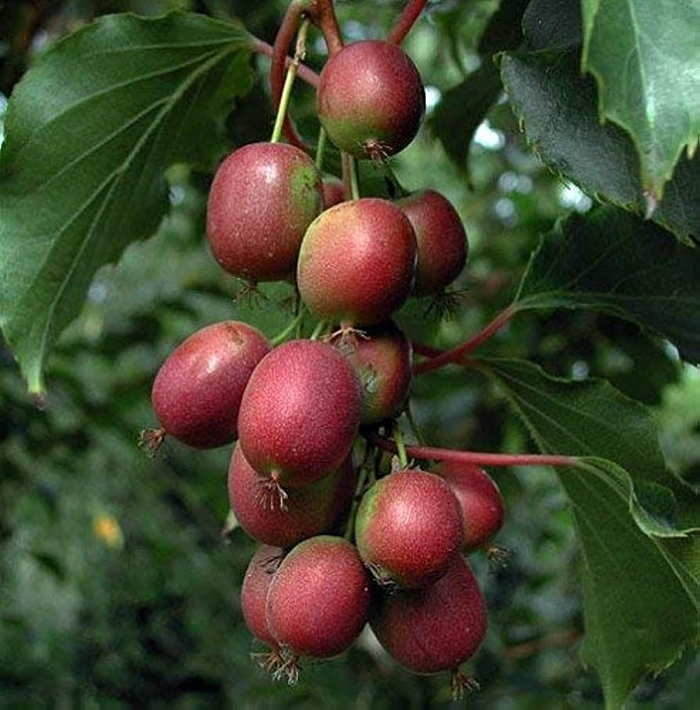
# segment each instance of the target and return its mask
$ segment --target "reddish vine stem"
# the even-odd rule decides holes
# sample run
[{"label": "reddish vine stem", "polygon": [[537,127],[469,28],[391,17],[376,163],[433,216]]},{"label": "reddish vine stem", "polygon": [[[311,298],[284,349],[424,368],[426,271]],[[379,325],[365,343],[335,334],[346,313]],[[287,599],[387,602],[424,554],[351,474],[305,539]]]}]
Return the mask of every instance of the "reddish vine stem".
[{"label": "reddish vine stem", "polygon": [[[478,333],[460,346],[433,356],[428,355],[429,359],[425,360],[414,365],[413,372],[417,375],[434,370],[451,363],[464,363],[465,357],[479,347],[490,338],[512,318],[518,310],[517,304],[511,304]],[[428,349],[424,347],[424,353],[429,353]]]},{"label": "reddish vine stem", "polygon": [[446,351],[416,341],[412,341],[412,348],[414,353],[425,357],[432,358],[436,357],[444,353]]},{"label": "reddish vine stem", "polygon": [[[460,451],[446,448],[406,445],[405,450],[407,454],[413,458],[424,460],[428,459],[491,466],[531,466],[535,465],[548,466],[577,466],[579,462],[578,458],[573,456],[541,454],[503,454],[483,452]],[[375,433],[366,433],[365,436],[373,443],[383,449],[398,454],[398,447],[394,441],[385,438]]]},{"label": "reddish vine stem", "polygon": [[427,4],[427,0],[410,0],[397,19],[394,25],[387,36],[387,42],[398,45],[400,45],[412,28],[418,18]]},{"label": "reddish vine stem", "polygon": [[324,38],[327,48],[329,57],[334,56],[344,45],[334,8],[333,0],[307,0],[307,14],[310,19],[320,30]]}]

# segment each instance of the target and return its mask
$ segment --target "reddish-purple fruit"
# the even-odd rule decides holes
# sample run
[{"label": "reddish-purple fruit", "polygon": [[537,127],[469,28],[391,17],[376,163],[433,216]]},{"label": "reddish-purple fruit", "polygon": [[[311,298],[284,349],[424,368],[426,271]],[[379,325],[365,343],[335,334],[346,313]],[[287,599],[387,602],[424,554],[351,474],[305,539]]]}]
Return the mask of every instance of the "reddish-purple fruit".
[{"label": "reddish-purple fruit", "polygon": [[457,556],[452,562],[447,572],[433,585],[417,590],[400,590],[393,593],[380,592],[373,601],[370,617],[370,625],[377,638],[390,655],[406,668],[416,673],[425,674],[454,670],[474,654],[484,639],[487,626],[486,606],[478,583],[466,561]]},{"label": "reddish-purple fruit", "polygon": [[267,596],[267,619],[269,627],[278,642],[297,656],[307,656],[315,658],[330,658],[343,652],[354,642],[367,621],[370,595],[370,580],[354,546],[342,538],[324,535],[311,538],[300,543],[287,554],[275,575]]},{"label": "reddish-purple fruit", "polygon": [[228,489],[230,505],[239,524],[247,534],[260,542],[286,549],[290,548],[303,540],[323,533],[330,532],[347,511],[354,495],[356,476],[350,457],[339,468],[315,483],[297,488],[288,489],[284,507],[276,504],[276,497],[268,495],[267,479],[261,476],[248,463],[240,447],[235,446],[228,472]]},{"label": "reddish-purple fruit", "polygon": [[463,549],[467,552],[486,546],[501,528],[504,520],[504,508],[502,496],[495,482],[482,468],[472,464],[450,461],[443,461],[436,467],[435,472],[447,482],[458,500],[463,513],[464,533]]},{"label": "reddish-purple fruit", "polygon": [[237,437],[237,419],[243,392],[254,369],[270,349],[268,342],[258,330],[242,322],[226,321],[205,327],[190,336],[171,353],[159,369],[152,388],[152,405],[164,432],[191,446],[199,448],[213,448],[229,443]]},{"label": "reddish-purple fruit", "polygon": [[459,505],[451,489],[442,478],[418,469],[397,472],[378,480],[363,496],[357,511],[355,526],[355,540],[361,557],[381,585],[415,588],[432,584],[443,575],[459,552],[462,541],[462,519]]},{"label": "reddish-purple fruit", "polygon": [[412,371],[412,349],[411,342],[392,320],[380,325],[366,329],[361,337],[355,338],[345,346],[349,359],[356,369],[363,387],[363,398],[362,423],[376,423],[398,415],[406,401],[411,383]]},{"label": "reddish-purple fruit", "polygon": [[280,143],[253,143],[240,148],[228,156],[218,168],[210,189],[207,213],[207,234],[212,253],[221,266],[229,273],[252,282],[281,280],[293,275],[301,242],[307,227],[323,208],[321,175],[308,155],[294,146]]},{"label": "reddish-purple fruit", "polygon": [[414,229],[417,241],[418,259],[413,295],[422,296],[441,293],[461,272],[466,262],[468,253],[468,242],[466,232],[459,216],[452,204],[441,194],[432,189],[414,193],[397,201],[398,205],[408,217]]},{"label": "reddish-purple fruit", "polygon": [[341,203],[321,213],[307,230],[300,252],[297,270],[297,283],[302,299],[312,313],[323,320],[360,325],[372,325],[388,319],[406,300],[410,293],[415,273],[416,255],[415,237],[409,220],[398,207],[389,201],[377,198],[362,198]]},{"label": "reddish-purple fruit", "polygon": [[254,636],[268,645],[274,648],[278,645],[268,626],[266,610],[267,593],[275,573],[282,559],[283,553],[281,549],[267,545],[260,545],[250,561],[243,579],[240,596],[241,610],[245,624]]},{"label": "reddish-purple fruit", "polygon": [[317,110],[321,123],[330,139],[338,148],[360,158],[381,159],[396,154],[410,143],[418,132],[425,113],[425,92],[418,70],[408,56],[399,46],[382,41],[368,40],[347,45],[333,56],[325,65],[321,73],[317,99]]},{"label": "reddish-purple fruit", "polygon": [[340,466],[349,453],[359,426],[362,403],[361,385],[354,369],[345,356],[328,343],[309,340],[294,340],[283,344],[271,351],[256,367],[244,392],[238,419],[239,441],[245,457],[254,469],[280,486],[295,487],[313,483]]},{"label": "reddish-purple fruit", "polygon": [[323,178],[323,189],[324,209],[327,209],[341,202],[345,201],[345,187],[343,181],[334,177],[327,176]]}]

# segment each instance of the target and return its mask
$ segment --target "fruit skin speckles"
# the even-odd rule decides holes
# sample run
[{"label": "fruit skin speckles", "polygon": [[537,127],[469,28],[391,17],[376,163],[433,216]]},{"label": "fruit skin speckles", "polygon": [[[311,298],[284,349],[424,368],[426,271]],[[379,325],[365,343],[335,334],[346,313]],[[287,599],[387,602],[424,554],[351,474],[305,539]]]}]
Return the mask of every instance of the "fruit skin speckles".
[{"label": "fruit skin speckles", "polygon": [[357,511],[355,526],[355,540],[362,559],[371,570],[380,585],[404,588],[415,588],[429,585],[437,581],[446,571],[459,552],[463,530],[461,509],[450,487],[439,476],[417,469],[396,472],[378,480],[363,496]]},{"label": "fruit skin speckles", "polygon": [[322,176],[309,156],[297,148],[288,144],[263,142],[246,145],[230,154],[219,166],[210,189],[207,212],[207,236],[212,253],[219,264],[230,274],[254,283],[287,279],[294,274],[299,248],[307,227],[323,208]]},{"label": "fruit skin speckles", "polygon": [[370,626],[382,645],[392,657],[407,669],[422,675],[453,670],[473,656],[485,637],[487,626],[486,606],[477,581],[467,562],[458,555],[452,562],[446,573],[435,583],[425,588],[412,590],[396,590],[392,593],[381,590],[374,595],[370,615]]},{"label": "fruit skin speckles", "polygon": [[417,251],[415,235],[408,219],[399,208],[389,201],[378,198],[363,198],[356,200],[343,202],[323,212],[309,227],[302,242],[297,269],[297,283],[302,300],[313,314],[322,319],[341,323],[348,322],[361,327],[376,324],[386,320],[406,301],[411,291],[415,274]]},{"label": "fruit skin speckles", "polygon": [[425,92],[419,72],[407,54],[398,46],[378,40],[366,40],[347,45],[325,64],[321,73],[317,99],[317,110],[319,118],[331,141],[339,148],[359,158],[381,160],[396,154],[409,144],[417,134],[425,115]]},{"label": "fruit skin speckles", "polygon": [[444,478],[455,494],[463,513],[464,531],[463,550],[468,553],[487,546],[500,529],[503,523],[505,514],[503,500],[497,485],[485,470],[475,465],[448,461],[444,461],[434,468],[435,473]]},{"label": "fruit skin speckles", "polygon": [[343,652],[354,642],[367,621],[370,601],[370,580],[355,547],[343,538],[323,535],[310,538],[298,544],[284,559],[270,587],[267,597],[267,623],[276,640],[297,655],[315,658],[330,658]]},{"label": "fruit skin speckles", "polygon": [[284,508],[277,504],[275,497],[266,495],[266,479],[251,467],[244,456],[240,446],[236,446],[231,459],[228,476],[228,489],[231,508],[241,528],[251,537],[263,543],[289,549],[304,539],[323,533],[331,532],[349,508],[354,494],[357,476],[349,457],[340,467],[315,483],[296,488],[287,488]]},{"label": "fruit skin speckles", "polygon": [[270,350],[270,345],[262,333],[252,326],[240,321],[224,321],[203,328],[191,335],[172,352],[160,367],[153,384],[151,397],[154,411],[165,433],[195,448],[214,448],[232,442],[237,436],[237,418],[244,391],[252,372],[260,361]]},{"label": "fruit skin speckles", "polygon": [[395,201],[410,220],[416,234],[418,257],[416,275],[412,296],[439,295],[459,275],[466,263],[468,255],[468,244],[467,235],[458,213],[451,203],[439,193],[433,190],[427,190],[414,193]]},{"label": "fruit skin speckles", "polygon": [[294,487],[309,484],[322,478],[341,465],[349,453],[358,430],[362,406],[362,394],[359,379],[345,356],[328,343],[309,340],[291,340],[277,347],[262,360],[253,372],[242,399],[238,422],[240,447],[251,466],[263,476],[274,476],[280,487]]}]

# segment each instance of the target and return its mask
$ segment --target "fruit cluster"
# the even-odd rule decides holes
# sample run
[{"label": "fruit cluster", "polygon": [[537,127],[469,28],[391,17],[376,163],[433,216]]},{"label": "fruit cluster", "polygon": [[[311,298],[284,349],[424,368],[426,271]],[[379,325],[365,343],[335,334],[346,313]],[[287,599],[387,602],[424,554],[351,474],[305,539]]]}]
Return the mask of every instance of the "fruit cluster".
[{"label": "fruit cluster", "polygon": [[[359,195],[346,171],[344,184],[323,177],[316,164],[301,147],[277,141],[239,147],[222,162],[211,185],[207,215],[207,236],[214,258],[229,273],[252,284],[280,280],[292,283],[296,297],[296,316],[274,346],[256,327],[231,320],[206,327],[186,339],[162,364],[152,388],[152,404],[162,428],[148,435],[152,444],[169,435],[196,448],[216,447],[235,442],[228,474],[230,508],[240,527],[260,544],[248,567],[241,589],[242,614],[251,632],[271,649],[263,660],[275,677],[296,678],[300,659],[333,657],[347,649],[368,623],[381,644],[400,664],[417,673],[452,672],[455,687],[469,683],[456,669],[478,649],[486,630],[486,611],[480,588],[464,556],[488,545],[503,521],[503,505],[496,485],[482,469],[470,464],[442,461],[422,469],[410,466],[395,422],[407,405],[412,378],[412,344],[392,318],[409,297],[442,295],[465,265],[469,244],[455,207],[435,190],[420,191],[394,200]],[[353,159],[383,161],[412,142],[424,115],[424,90],[416,67],[400,47],[385,41],[362,41],[336,48],[320,75],[317,103],[319,119],[331,143]],[[382,433],[395,436],[399,456],[392,457],[378,442]],[[316,330],[304,338],[303,316],[317,322]]]}]

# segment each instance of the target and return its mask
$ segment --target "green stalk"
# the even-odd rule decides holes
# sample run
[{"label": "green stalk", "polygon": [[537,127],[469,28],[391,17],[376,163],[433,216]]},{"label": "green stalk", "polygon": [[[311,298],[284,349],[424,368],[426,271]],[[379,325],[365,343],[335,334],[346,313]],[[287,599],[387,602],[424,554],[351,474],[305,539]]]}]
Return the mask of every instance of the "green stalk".
[{"label": "green stalk", "polygon": [[323,170],[322,169],[323,162],[326,144],[327,142],[327,136],[325,131],[322,126],[319,131],[318,141],[317,146],[315,160],[315,164],[319,171]]},{"label": "green stalk", "polygon": [[402,470],[408,468],[408,457],[403,435],[403,434],[398,425],[395,425],[393,433],[400,464]]},{"label": "green stalk", "polygon": [[317,325],[312,333],[308,338],[312,340],[317,340],[328,326],[327,322],[321,320]]},{"label": "green stalk", "polygon": [[271,344],[275,347],[285,341],[297,328],[303,320],[304,312],[301,308],[299,312],[281,332],[271,340]]},{"label": "green stalk", "polygon": [[303,19],[298,33],[295,54],[287,70],[284,84],[270,142],[275,143],[279,142],[281,138],[284,121],[288,108],[291,96],[292,89],[298,68],[305,55],[306,40],[310,23],[308,19]]}]

